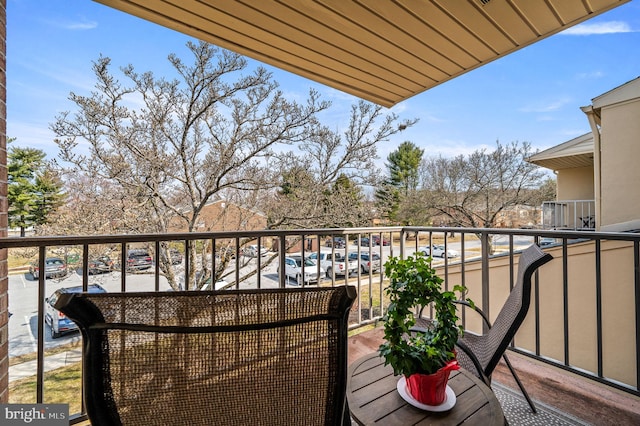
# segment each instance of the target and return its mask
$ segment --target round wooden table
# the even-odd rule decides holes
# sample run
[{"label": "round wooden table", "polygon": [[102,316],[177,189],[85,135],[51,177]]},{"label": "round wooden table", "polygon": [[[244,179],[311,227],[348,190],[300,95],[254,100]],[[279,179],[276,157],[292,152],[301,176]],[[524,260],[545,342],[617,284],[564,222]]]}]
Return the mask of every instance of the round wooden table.
[{"label": "round wooden table", "polygon": [[374,352],[357,360],[349,366],[347,386],[347,398],[352,418],[360,425],[400,425],[415,424],[422,421],[435,425],[445,425],[465,423],[471,425],[505,425],[504,414],[498,401],[491,389],[473,374],[462,369],[451,373],[448,384],[456,394],[456,403],[450,410],[442,412],[432,412],[419,409],[406,402],[397,391],[398,376],[393,376],[393,369],[389,366],[384,366],[384,359]]}]

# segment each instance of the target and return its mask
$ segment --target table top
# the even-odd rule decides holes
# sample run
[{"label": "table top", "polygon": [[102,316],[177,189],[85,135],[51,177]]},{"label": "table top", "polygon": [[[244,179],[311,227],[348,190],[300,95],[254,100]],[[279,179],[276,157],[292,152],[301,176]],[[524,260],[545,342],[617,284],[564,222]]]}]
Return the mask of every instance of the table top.
[{"label": "table top", "polygon": [[451,410],[443,412],[431,412],[419,409],[406,402],[399,394],[396,387],[399,377],[393,375],[392,366],[384,366],[384,360],[377,352],[358,359],[349,366],[347,389],[347,398],[352,417],[359,425],[400,425],[415,424],[422,421],[435,425],[459,424],[463,422],[472,425],[504,425],[504,414],[500,405],[492,390],[473,374],[462,369],[451,373],[448,384],[456,395],[456,404]]}]

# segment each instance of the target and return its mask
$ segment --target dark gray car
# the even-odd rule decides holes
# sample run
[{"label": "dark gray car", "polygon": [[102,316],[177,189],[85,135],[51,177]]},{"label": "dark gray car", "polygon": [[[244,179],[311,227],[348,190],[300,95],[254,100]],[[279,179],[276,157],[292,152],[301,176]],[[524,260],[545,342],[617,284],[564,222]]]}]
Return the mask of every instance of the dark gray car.
[{"label": "dark gray car", "polygon": [[145,249],[133,249],[128,251],[127,266],[127,270],[142,270],[151,268],[153,264],[153,260],[149,252]]},{"label": "dark gray car", "polygon": [[[68,271],[66,263],[62,258],[57,257],[45,258],[45,278],[63,277],[67,275]],[[29,271],[34,279],[38,279],[40,274],[38,262],[37,261],[30,264]]]}]

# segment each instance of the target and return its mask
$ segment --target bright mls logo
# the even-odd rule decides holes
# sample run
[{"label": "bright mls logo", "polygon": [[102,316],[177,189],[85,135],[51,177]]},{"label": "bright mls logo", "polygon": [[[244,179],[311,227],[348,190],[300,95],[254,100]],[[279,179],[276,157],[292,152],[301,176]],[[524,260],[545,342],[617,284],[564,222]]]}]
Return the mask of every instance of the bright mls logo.
[{"label": "bright mls logo", "polygon": [[52,426],[69,426],[68,415],[69,408],[68,404],[0,404],[0,424],[3,426],[23,425]]}]

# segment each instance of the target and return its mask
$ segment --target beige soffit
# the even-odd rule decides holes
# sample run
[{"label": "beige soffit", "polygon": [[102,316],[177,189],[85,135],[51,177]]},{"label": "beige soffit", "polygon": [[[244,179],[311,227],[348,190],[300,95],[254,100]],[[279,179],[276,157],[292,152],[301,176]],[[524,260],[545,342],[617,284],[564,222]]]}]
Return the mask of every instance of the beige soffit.
[{"label": "beige soffit", "polygon": [[581,167],[593,166],[594,146],[593,133],[588,133],[581,136],[538,153],[528,158],[528,162],[553,170],[558,170]]},{"label": "beige soffit", "polygon": [[95,0],[101,3],[142,18],[381,105],[388,107],[471,70],[629,1],[624,0],[264,0]]}]

